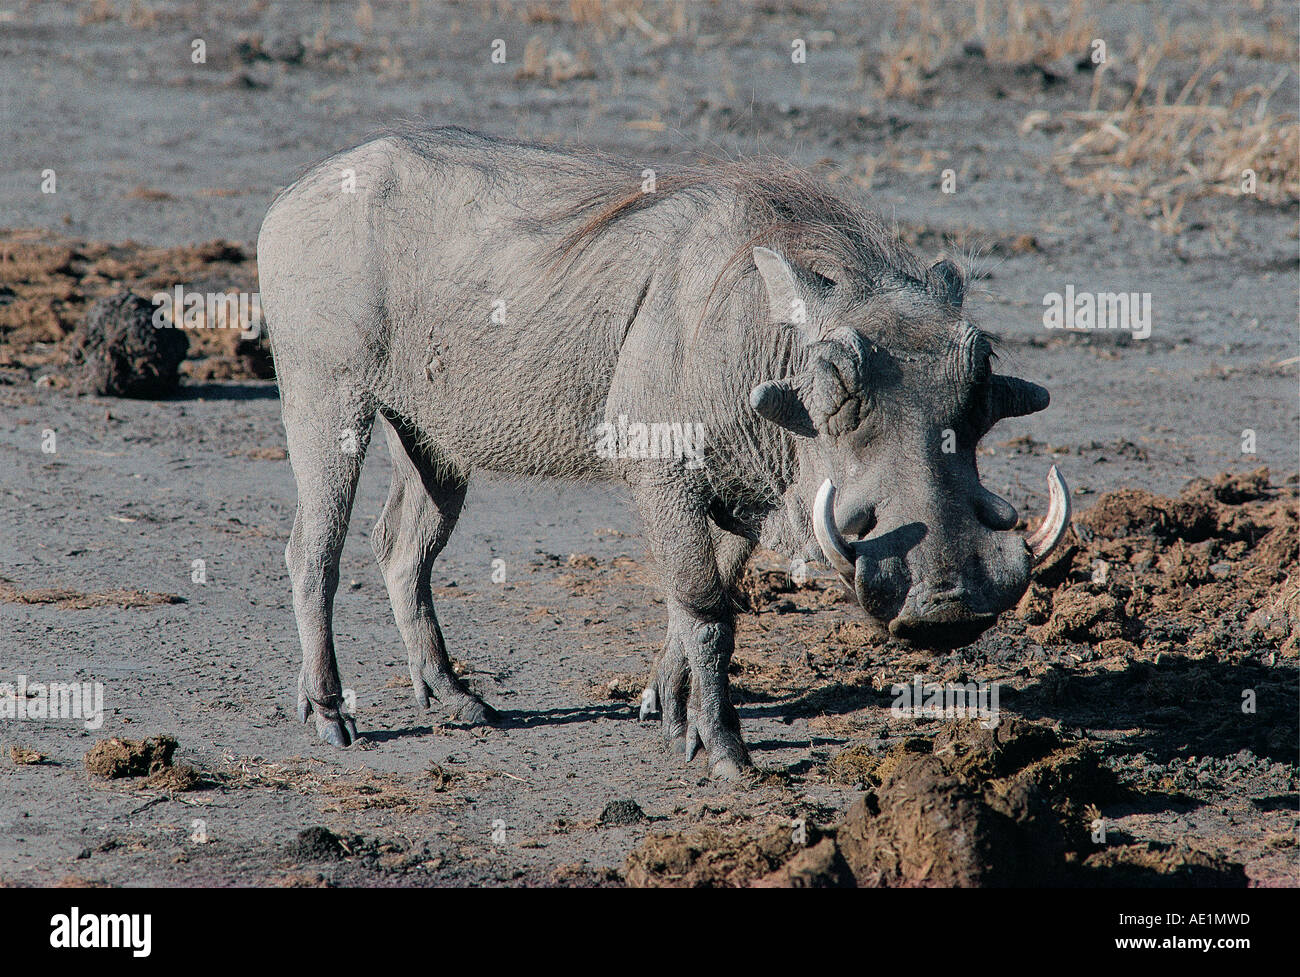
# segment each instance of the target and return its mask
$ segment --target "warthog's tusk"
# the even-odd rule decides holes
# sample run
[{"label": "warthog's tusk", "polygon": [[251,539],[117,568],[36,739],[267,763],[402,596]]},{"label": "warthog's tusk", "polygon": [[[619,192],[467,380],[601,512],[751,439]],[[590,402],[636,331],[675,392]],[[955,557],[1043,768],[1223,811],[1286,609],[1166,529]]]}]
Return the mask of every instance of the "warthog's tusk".
[{"label": "warthog's tusk", "polygon": [[820,488],[814,503],[812,518],[814,534],[822,551],[833,568],[849,583],[853,584],[855,571],[855,554],[840,533],[835,523],[833,508],[835,487],[828,478]]},{"label": "warthog's tusk", "polygon": [[1071,518],[1071,506],[1068,485],[1054,464],[1050,469],[1047,477],[1049,489],[1049,509],[1041,526],[1032,534],[1025,539],[1036,565],[1041,564],[1059,545],[1069,527]]}]

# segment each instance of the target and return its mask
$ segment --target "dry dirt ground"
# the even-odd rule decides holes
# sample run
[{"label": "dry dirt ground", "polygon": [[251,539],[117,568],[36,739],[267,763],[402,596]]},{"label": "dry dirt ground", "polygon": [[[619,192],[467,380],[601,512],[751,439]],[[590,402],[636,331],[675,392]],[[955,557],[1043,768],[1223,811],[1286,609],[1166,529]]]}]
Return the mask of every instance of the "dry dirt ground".
[{"label": "dry dirt ground", "polygon": [[[56,2],[0,1],[0,223],[0,682],[102,682],[105,722],[0,719],[0,883],[291,885],[1148,884],[1297,885],[1297,863],[1297,340],[1296,6],[1288,3],[687,4],[646,3]],[[1051,410],[999,426],[980,458],[987,484],[1031,515],[1043,511],[1043,473],[1055,461],[1073,484],[1079,527],[1015,612],[968,649],[926,656],[874,640],[824,576],[796,584],[773,554],[760,554],[747,580],[732,686],[761,777],[744,787],[713,783],[664,749],[634,708],[664,627],[629,500],[617,488],[479,481],[434,578],[440,616],[462,671],[506,717],[500,729],[463,729],[417,707],[368,536],[389,482],[383,451],[366,462],[336,608],[339,658],[365,740],[345,753],[324,747],[292,717],[298,650],[282,554],[295,496],[264,350],[217,329],[194,337],[178,397],[145,402],[76,395],[68,342],[93,299],[122,288],[255,289],[255,232],[271,196],[306,164],[403,117],[543,140],[579,141],[647,160],[771,152],[871,200],[922,251],[977,251],[986,274],[971,314],[1003,339],[1003,367],[1051,388]],[[1043,295],[1065,289],[1151,292],[1152,335],[1047,332],[1041,323]],[[999,729],[891,715],[891,686],[914,677],[1002,683]],[[1096,38],[1107,41],[1107,67],[1084,66]],[[955,851],[953,824],[975,841]]]}]

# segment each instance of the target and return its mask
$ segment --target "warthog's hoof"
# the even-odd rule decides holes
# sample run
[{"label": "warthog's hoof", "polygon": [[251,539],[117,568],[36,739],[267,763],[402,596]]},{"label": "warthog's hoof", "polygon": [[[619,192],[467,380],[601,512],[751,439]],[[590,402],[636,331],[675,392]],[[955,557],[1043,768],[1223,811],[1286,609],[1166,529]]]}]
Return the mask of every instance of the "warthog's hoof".
[{"label": "warthog's hoof", "polygon": [[730,781],[736,781],[740,780],[753,771],[752,766],[747,764],[743,765],[728,757],[724,757],[713,763],[711,767],[711,776],[716,779]]},{"label": "warthog's hoof", "polygon": [[359,736],[354,718],[338,709],[315,705],[305,696],[300,696],[298,704],[298,714],[300,721],[305,723],[310,718],[314,718],[318,736],[323,742],[339,748],[346,748],[357,740]]},{"label": "warthog's hoof", "polygon": [[318,736],[323,742],[338,748],[345,748],[351,745],[359,738],[355,721],[352,717],[345,714],[335,719],[329,719],[317,713],[315,718]]},{"label": "warthog's hoof", "polygon": [[[670,752],[691,761],[700,750],[707,748],[697,723],[698,714],[689,704],[688,687],[673,679],[671,688],[678,689],[670,700],[661,693],[659,676],[655,676],[641,694],[639,716],[641,722],[649,720],[657,713],[661,713],[662,731],[666,745]],[[714,747],[710,755],[710,771],[713,778],[731,781],[742,780],[754,769],[739,734],[738,721],[733,710],[727,718],[722,719],[710,739]]]},{"label": "warthog's hoof", "polygon": [[467,700],[452,712],[450,718],[454,721],[470,725],[495,725],[499,723],[501,718],[499,713],[492,707],[476,697],[467,696]]},{"label": "warthog's hoof", "polygon": [[416,659],[410,663],[415,699],[420,706],[427,709],[435,702],[445,711],[449,721],[471,725],[494,725],[500,723],[500,717],[496,710],[482,701],[478,696],[468,690],[460,678],[453,673],[450,666]]},{"label": "warthog's hoof", "polygon": [[338,748],[347,748],[359,738],[355,718],[343,711],[342,699],[332,702],[318,702],[311,699],[304,690],[300,679],[298,693],[297,710],[299,721],[305,723],[314,716],[318,737],[324,742]]},{"label": "warthog's hoof", "polygon": [[[729,722],[724,721],[709,729],[699,730],[693,716],[687,731],[687,743],[694,743],[688,753],[688,759],[699,749],[706,749],[711,777],[716,779],[737,782],[753,771],[753,765],[738,729],[733,729]],[[734,712],[730,718],[734,719]]]}]

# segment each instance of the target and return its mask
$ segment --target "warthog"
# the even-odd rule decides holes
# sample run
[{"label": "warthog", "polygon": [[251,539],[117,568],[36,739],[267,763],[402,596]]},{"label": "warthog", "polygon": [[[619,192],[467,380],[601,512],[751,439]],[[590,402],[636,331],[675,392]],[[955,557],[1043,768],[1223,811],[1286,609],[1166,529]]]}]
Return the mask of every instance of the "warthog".
[{"label": "warthog", "polygon": [[[666,740],[690,759],[702,745],[714,776],[734,777],[751,764],[727,688],[735,619],[730,591],[757,543],[796,559],[829,561],[871,619],[898,638],[928,647],[972,641],[1025,591],[1033,563],[1058,543],[1068,521],[1068,496],[1053,469],[1049,518],[1029,541],[1014,533],[1016,509],[979,484],[975,445],[999,419],[1045,409],[1049,394],[1038,385],[993,373],[994,343],[963,314],[964,274],[950,259],[925,265],[872,215],[838,198],[812,179],[777,164],[721,164],[655,172],[601,155],[522,144],[455,129],[397,131],[316,165],[277,197],[257,241],[260,280],[299,502],[286,553],[303,656],[297,708],[327,742],[346,747],[357,732],[343,706],[331,622],[339,559],[369,432],[377,415],[392,454],[392,489],[371,537],[408,655],[416,697],[468,722],[492,722],[497,715],[453,674],[431,597],[431,567],[455,526],[474,468],[520,477],[625,480],[635,497],[668,606],[667,640],[642,701],[642,719],[659,710]],[[691,453],[645,449],[655,423],[705,434]]]}]

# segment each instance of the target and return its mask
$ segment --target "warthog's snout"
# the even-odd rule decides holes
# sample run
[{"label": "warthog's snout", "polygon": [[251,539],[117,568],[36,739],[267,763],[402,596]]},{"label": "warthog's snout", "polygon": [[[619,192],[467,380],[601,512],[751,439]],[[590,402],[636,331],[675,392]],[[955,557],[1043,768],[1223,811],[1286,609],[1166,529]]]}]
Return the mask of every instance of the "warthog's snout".
[{"label": "warthog's snout", "polygon": [[860,541],[847,541],[839,528],[834,510],[836,490],[829,478],[821,487],[814,504],[813,526],[818,544],[833,567],[854,592],[863,610],[896,637],[921,647],[939,649],[958,647],[973,641],[996,621],[999,614],[1013,606],[1026,590],[1033,567],[1047,558],[1064,536],[1070,522],[1069,488],[1054,465],[1049,472],[1049,511],[1041,527],[1028,538],[1006,531],[1016,520],[1014,509],[983,489],[972,507],[977,516],[954,532],[936,531],[936,526],[915,520],[887,527],[857,524],[857,530],[869,530]]},{"label": "warthog's snout", "polygon": [[971,592],[963,585],[942,583],[935,587],[923,582],[911,588],[899,612],[888,624],[889,631],[894,636],[924,647],[958,647],[974,640],[996,621],[997,614],[980,611],[972,607]]}]

